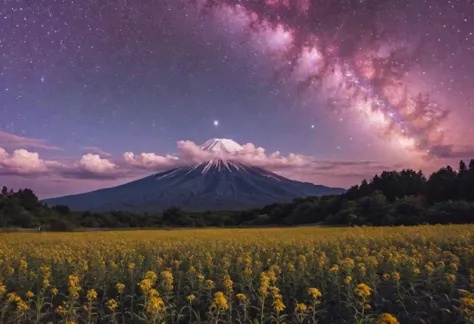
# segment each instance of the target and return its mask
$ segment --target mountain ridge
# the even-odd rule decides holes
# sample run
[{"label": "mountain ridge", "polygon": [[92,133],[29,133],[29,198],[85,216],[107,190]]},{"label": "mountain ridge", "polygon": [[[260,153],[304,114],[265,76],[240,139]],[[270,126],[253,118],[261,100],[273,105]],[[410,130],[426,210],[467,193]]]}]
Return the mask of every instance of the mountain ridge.
[{"label": "mountain ridge", "polygon": [[114,187],[101,189],[86,193],[43,200],[50,205],[67,205],[73,210],[105,211],[116,210],[150,212],[162,211],[171,207],[178,207],[185,210],[193,211],[216,210],[234,210],[261,207],[270,203],[290,201],[295,198],[333,194],[340,194],[346,190],[339,188],[332,188],[320,185],[288,179],[260,168],[224,161],[214,161],[188,167],[177,168],[154,174],[144,178]]},{"label": "mountain ridge", "polygon": [[244,150],[244,147],[230,139],[220,139],[214,138],[204,143],[200,148],[205,151],[215,153],[219,157],[214,157],[205,162],[189,166],[176,168],[151,175],[141,179],[113,187],[96,190],[91,192],[43,200],[50,205],[67,205],[73,210],[86,210],[100,212],[114,210],[149,212],[162,211],[171,207],[178,207],[185,210],[193,211],[216,210],[235,210],[261,207],[268,204],[282,202],[288,202],[295,198],[345,193],[343,188],[332,188],[307,182],[301,182],[283,177],[259,167],[247,165],[232,159],[226,159],[220,158],[228,153],[232,157],[240,151]]}]

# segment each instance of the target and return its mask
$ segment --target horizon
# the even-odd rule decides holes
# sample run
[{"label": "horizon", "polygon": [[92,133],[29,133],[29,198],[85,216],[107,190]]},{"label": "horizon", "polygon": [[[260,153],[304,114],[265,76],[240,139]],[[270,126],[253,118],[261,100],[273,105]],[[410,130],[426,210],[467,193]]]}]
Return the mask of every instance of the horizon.
[{"label": "horizon", "polygon": [[16,189],[30,188],[41,197],[57,197],[112,187],[168,169],[185,161],[203,161],[203,152],[198,147],[208,139],[231,139],[245,148],[244,159],[287,178],[326,186],[347,188],[386,170],[412,169],[430,173],[441,167],[474,157],[474,147],[470,140],[474,135],[474,98],[470,92],[474,84],[474,67],[471,63],[474,46],[472,5],[462,3],[448,7],[440,0],[430,4],[401,1],[389,9],[385,3],[373,8],[361,2],[356,15],[347,15],[344,5],[317,6],[315,1],[285,1],[265,0],[257,3],[220,0],[212,4],[205,1],[167,1],[134,6],[127,4],[117,8],[110,4],[94,4],[92,10],[83,3],[53,3],[44,10],[32,4],[14,3],[4,12],[0,48],[2,67],[0,71],[0,184]]}]

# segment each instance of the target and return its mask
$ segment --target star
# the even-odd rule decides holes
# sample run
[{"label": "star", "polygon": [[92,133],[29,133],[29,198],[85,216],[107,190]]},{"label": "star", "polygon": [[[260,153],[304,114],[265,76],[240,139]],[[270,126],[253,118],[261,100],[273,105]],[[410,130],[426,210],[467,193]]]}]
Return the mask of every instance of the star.
[{"label": "star", "polygon": [[44,83],[45,81],[45,79],[43,75],[40,79],[41,83]]},{"label": "star", "polygon": [[219,121],[218,120],[214,120],[213,123],[213,124],[215,127],[219,126]]}]

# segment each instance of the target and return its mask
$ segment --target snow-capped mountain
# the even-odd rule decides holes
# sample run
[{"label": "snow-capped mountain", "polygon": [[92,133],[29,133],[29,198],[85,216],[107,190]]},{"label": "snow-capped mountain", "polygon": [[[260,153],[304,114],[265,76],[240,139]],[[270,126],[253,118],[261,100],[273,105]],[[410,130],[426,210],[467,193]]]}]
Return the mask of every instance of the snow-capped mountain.
[{"label": "snow-capped mountain", "polygon": [[241,145],[230,139],[223,138],[219,139],[220,138],[215,138],[207,141],[203,144],[201,145],[201,149],[212,152],[219,152],[232,153],[240,151],[244,149]]},{"label": "snow-capped mountain", "polygon": [[[142,179],[111,188],[103,189],[87,193],[45,200],[50,205],[67,205],[73,210],[107,211],[111,210],[146,211],[161,211],[174,206],[187,210],[197,211],[208,210],[230,210],[262,207],[267,204],[278,202],[288,202],[295,198],[307,196],[316,196],[343,193],[344,189],[327,187],[319,185],[291,180],[260,168],[246,165],[230,160],[225,160],[218,158],[213,158],[206,162],[186,167],[177,168],[152,175]],[[244,148],[237,143],[228,139],[211,139],[200,147],[206,151],[228,153],[234,153]]]}]

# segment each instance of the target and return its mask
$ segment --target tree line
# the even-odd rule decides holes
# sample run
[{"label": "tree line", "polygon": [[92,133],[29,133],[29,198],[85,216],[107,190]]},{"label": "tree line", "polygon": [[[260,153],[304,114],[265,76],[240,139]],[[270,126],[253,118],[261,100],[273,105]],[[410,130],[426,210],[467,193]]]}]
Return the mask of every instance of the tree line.
[{"label": "tree line", "polygon": [[428,224],[469,223],[474,222],[474,158],[468,165],[462,160],[456,170],[449,166],[441,168],[426,178],[422,172],[408,169],[400,171],[385,171],[373,177],[370,181],[364,180],[359,184],[348,189],[344,194],[329,196],[298,198],[289,203],[275,203],[262,208],[238,211],[226,211],[186,212],[177,207],[155,214],[115,211],[100,213],[86,212],[73,212],[66,206],[49,206],[41,202],[31,189],[25,189],[14,191],[3,186],[0,196],[0,228],[33,228],[41,226],[46,230],[72,230],[76,228],[135,228],[158,227],[202,227],[275,226],[285,226],[309,224],[386,226]]}]

